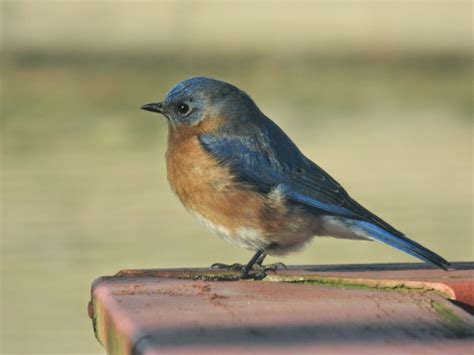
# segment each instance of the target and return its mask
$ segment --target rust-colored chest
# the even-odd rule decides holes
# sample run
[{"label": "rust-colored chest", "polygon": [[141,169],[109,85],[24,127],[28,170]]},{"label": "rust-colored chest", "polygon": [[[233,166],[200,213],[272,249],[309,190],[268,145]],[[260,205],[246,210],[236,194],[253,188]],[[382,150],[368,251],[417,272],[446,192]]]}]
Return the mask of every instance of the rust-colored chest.
[{"label": "rust-colored chest", "polygon": [[209,154],[203,148],[198,140],[199,128],[194,127],[177,130],[170,129],[168,139],[168,148],[166,156],[168,179],[172,189],[177,195],[185,207],[194,213],[215,224],[224,226],[229,229],[233,229],[243,225],[247,225],[255,227],[258,223],[255,218],[260,212],[264,206],[265,202],[264,196],[241,184],[234,179],[228,168],[220,164]]},{"label": "rust-colored chest", "polygon": [[[186,207],[193,208],[198,205],[202,205],[203,201],[209,199],[209,196],[219,192],[219,190],[232,183],[232,179],[226,168],[218,165],[216,161],[204,151],[200,144],[196,133],[191,130],[180,132],[170,130],[169,136],[168,149],[166,155],[168,179],[171,187]],[[215,195],[213,199],[218,198]]]}]

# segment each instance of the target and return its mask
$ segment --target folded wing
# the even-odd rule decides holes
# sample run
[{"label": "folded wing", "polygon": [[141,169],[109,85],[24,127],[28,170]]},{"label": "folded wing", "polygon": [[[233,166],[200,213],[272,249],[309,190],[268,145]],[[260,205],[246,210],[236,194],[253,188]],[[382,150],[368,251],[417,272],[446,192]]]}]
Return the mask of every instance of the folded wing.
[{"label": "folded wing", "polygon": [[267,193],[278,187],[287,198],[324,213],[353,219],[360,222],[360,228],[372,238],[442,268],[446,268],[449,264],[446,260],[406,237],[399,231],[352,199],[340,184],[318,166],[303,155],[296,146],[280,128],[269,119],[264,116],[256,123],[245,125],[245,129],[237,127],[223,127],[220,132],[205,134],[198,137],[204,149],[214,156],[220,163],[229,167],[236,178],[252,186],[257,190],[263,193]]}]

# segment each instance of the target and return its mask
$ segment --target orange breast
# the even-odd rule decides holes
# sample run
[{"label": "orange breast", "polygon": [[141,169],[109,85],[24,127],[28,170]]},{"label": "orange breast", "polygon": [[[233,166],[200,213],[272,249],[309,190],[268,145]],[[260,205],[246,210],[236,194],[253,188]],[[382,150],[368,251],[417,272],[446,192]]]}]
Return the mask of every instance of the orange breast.
[{"label": "orange breast", "polygon": [[170,128],[168,140],[167,163],[168,179],[172,189],[187,208],[215,224],[222,226],[233,232],[241,228],[263,229],[258,217],[265,211],[265,197],[250,188],[235,181],[228,168],[218,164],[216,160],[204,151],[198,140],[197,135],[209,129],[205,122],[199,126],[176,129]]}]

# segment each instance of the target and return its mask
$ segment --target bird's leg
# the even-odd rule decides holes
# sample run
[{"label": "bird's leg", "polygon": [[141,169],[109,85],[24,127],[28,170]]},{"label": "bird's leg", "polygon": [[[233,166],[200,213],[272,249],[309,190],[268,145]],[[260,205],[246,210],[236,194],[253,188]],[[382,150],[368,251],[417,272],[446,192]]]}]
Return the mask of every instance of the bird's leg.
[{"label": "bird's leg", "polygon": [[263,262],[267,255],[265,252],[263,253],[262,253],[256,261],[255,264],[260,265],[258,266],[262,266]]},{"label": "bird's leg", "polygon": [[[240,278],[243,279],[252,278],[256,278],[260,279],[265,277],[265,270],[261,267],[261,263],[262,263],[266,255],[263,250],[258,250],[248,263],[244,265],[237,263],[229,265],[224,264],[220,263],[215,263],[211,265],[210,269],[220,269],[236,271],[240,271]],[[258,266],[259,273],[255,275],[255,277],[249,275],[249,272],[253,269],[255,265],[259,265]]]},{"label": "bird's leg", "polygon": [[[241,269],[240,274],[241,279],[245,279],[249,278],[249,273],[250,271],[258,261],[261,257],[263,254],[262,262],[265,257],[265,254],[263,250],[258,250],[255,254],[245,266]],[[266,276],[264,274],[262,278]]]}]

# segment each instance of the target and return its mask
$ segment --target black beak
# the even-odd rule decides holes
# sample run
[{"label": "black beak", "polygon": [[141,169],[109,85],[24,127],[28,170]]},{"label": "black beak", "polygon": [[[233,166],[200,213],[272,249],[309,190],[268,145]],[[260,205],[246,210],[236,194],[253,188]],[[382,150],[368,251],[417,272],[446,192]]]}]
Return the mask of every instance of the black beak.
[{"label": "black beak", "polygon": [[154,103],[146,104],[141,107],[141,109],[148,111],[159,113],[163,113],[163,105],[160,101],[159,103]]}]

